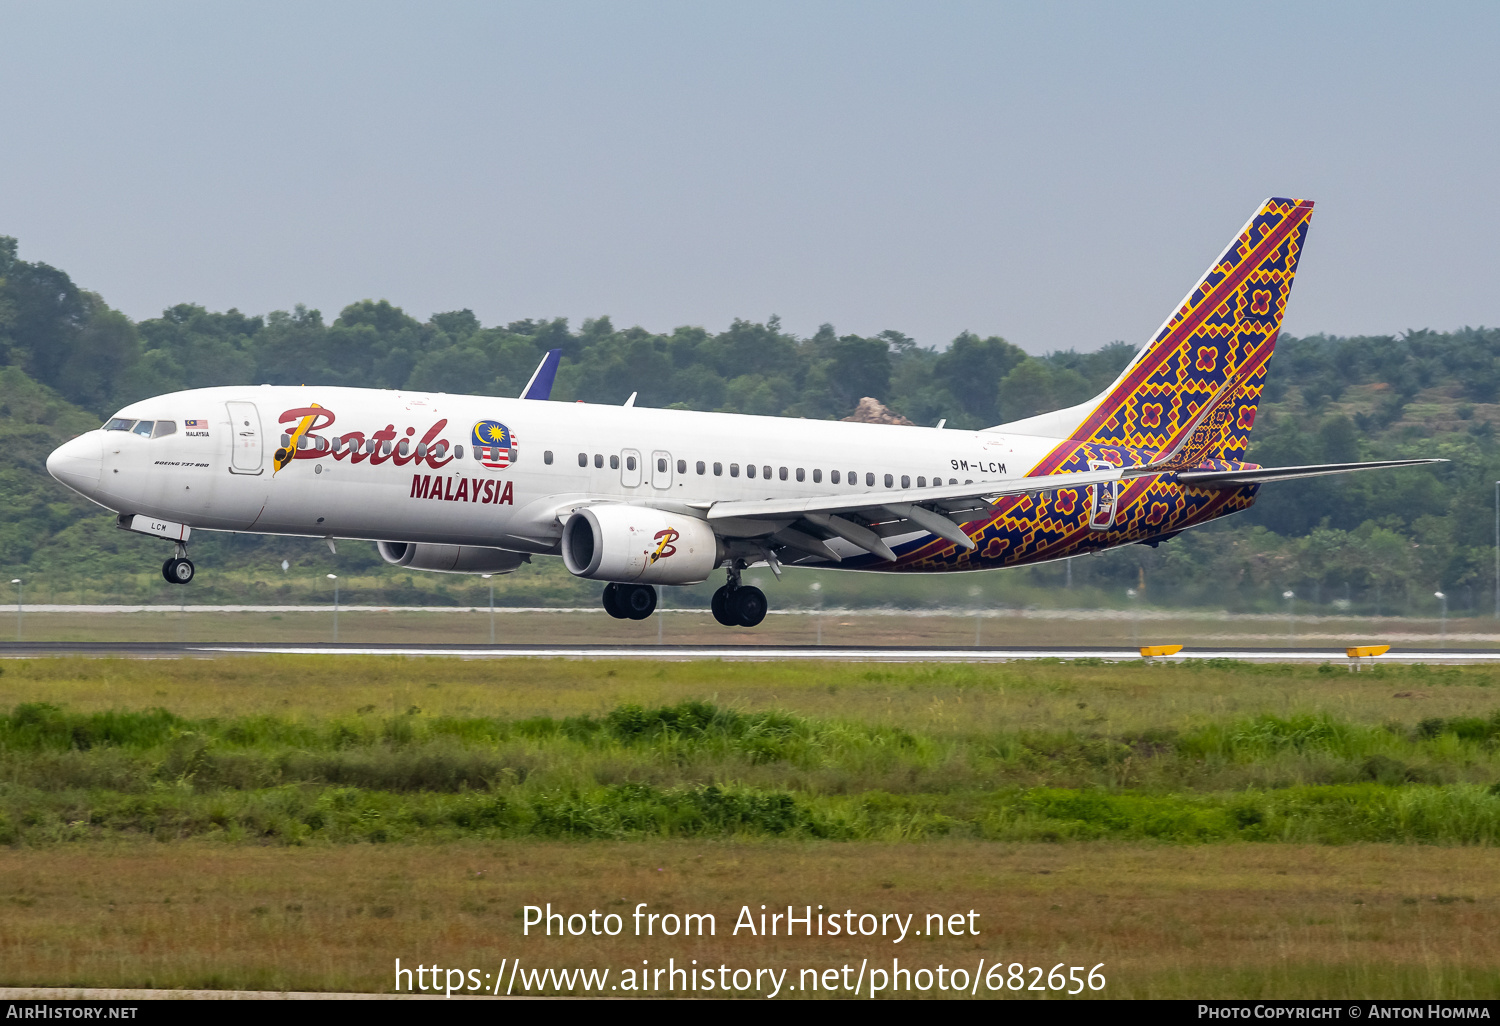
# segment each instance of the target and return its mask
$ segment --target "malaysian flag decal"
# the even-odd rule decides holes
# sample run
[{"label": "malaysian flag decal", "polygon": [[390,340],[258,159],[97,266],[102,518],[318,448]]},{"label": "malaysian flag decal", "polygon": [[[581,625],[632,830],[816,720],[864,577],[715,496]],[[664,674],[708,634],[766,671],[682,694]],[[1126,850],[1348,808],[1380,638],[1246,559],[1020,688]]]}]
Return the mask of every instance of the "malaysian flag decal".
[{"label": "malaysian flag decal", "polygon": [[484,466],[494,469],[503,470],[516,460],[516,440],[514,434],[503,424],[497,421],[485,420],[475,424],[472,435],[472,442],[476,456]]}]

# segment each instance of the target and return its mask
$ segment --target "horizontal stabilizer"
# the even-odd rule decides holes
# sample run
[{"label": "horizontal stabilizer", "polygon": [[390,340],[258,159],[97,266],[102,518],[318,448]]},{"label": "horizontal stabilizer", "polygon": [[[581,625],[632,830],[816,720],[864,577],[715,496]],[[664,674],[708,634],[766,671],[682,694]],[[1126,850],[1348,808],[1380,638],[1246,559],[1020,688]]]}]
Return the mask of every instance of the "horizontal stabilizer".
[{"label": "horizontal stabilizer", "polygon": [[521,399],[549,400],[562,353],[562,349],[551,349],[545,355],[520,395]]},{"label": "horizontal stabilizer", "polygon": [[1185,485],[1203,485],[1229,487],[1305,478],[1373,469],[1380,469],[1449,462],[1444,459],[1414,459],[1410,460],[1380,461],[1271,468],[1261,468],[1227,471],[1185,471],[1177,473],[1176,480]]}]

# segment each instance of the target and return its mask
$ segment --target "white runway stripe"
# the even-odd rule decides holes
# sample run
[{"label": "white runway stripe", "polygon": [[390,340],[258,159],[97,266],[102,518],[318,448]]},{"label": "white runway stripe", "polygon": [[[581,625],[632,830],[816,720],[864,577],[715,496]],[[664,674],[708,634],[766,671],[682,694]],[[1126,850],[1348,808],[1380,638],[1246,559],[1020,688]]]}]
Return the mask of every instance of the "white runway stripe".
[{"label": "white runway stripe", "polygon": [[[617,647],[521,646],[498,648],[373,647],[302,645],[275,646],[187,645],[182,651],[225,654],[380,655],[407,657],[621,659],[761,661],[784,660],[899,662],[1002,662],[1013,661],[1098,659],[1110,662],[1137,662],[1143,657],[1134,649],[1059,649],[1039,650],[936,648],[864,648],[746,646],[621,646]],[[1162,662],[1216,659],[1263,663],[1329,663],[1345,667],[1352,663],[1343,650],[1309,650],[1228,649],[1224,650],[1193,650],[1156,660]],[[1446,651],[1395,651],[1363,663],[1367,666],[1375,662],[1443,664],[1500,663],[1500,652]]]}]

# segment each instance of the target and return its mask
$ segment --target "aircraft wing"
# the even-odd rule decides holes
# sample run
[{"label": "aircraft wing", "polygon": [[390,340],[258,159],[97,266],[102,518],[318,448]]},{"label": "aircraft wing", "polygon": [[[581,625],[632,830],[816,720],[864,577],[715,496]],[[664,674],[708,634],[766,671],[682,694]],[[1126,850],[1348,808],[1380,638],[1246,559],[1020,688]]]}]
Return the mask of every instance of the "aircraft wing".
[{"label": "aircraft wing", "polygon": [[[893,563],[897,558],[883,538],[922,529],[972,551],[977,546],[959,526],[994,511],[992,500],[1008,496],[1040,493],[1170,472],[1150,465],[923,488],[851,493],[787,499],[731,500],[692,506],[706,511],[708,521],[766,521],[769,541],[815,557],[838,561],[842,558],[825,542],[837,537]],[[1221,471],[1178,471],[1174,478],[1183,485],[1230,487],[1358,471],[1448,462],[1439,458]]]},{"label": "aircraft wing", "polygon": [[957,526],[994,511],[991,499],[1023,494],[1036,494],[1066,487],[1082,487],[1119,480],[1127,471],[1112,469],[923,488],[855,492],[789,499],[719,501],[706,507],[707,520],[760,520],[784,524],[770,539],[802,552],[837,561],[839,557],[824,542],[835,536],[892,562],[897,558],[882,537],[923,529],[972,551],[976,544]]},{"label": "aircraft wing", "polygon": [[520,395],[521,399],[548,400],[560,362],[562,349],[551,349],[544,356]]},{"label": "aircraft wing", "polygon": [[1299,466],[1276,468],[1261,468],[1226,471],[1211,470],[1203,471],[1178,471],[1175,480],[1185,485],[1200,485],[1230,487],[1345,473],[1363,470],[1411,466],[1449,462],[1445,459],[1421,459]]}]

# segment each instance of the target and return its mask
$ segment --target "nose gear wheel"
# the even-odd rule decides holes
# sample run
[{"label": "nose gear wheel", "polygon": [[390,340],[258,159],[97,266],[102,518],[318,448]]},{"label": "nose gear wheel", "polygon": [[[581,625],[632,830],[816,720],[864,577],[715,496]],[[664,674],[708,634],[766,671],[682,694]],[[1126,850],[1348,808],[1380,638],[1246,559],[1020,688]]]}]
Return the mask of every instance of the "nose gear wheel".
[{"label": "nose gear wheel", "polygon": [[165,561],[162,568],[163,577],[168,583],[183,585],[190,583],[194,577],[195,569],[191,561],[182,557],[173,557]]}]

